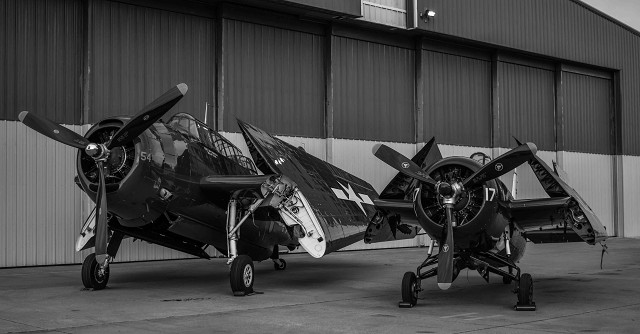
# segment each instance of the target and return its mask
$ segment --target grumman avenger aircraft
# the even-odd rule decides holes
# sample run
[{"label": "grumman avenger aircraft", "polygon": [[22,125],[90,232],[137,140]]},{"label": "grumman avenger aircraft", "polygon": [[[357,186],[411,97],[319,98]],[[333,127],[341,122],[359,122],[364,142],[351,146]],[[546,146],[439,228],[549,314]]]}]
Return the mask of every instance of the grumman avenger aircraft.
[{"label": "grumman avenger aircraft", "polygon": [[[412,160],[384,145],[377,144],[373,150],[374,155],[398,171],[397,175],[374,202],[379,211],[370,224],[364,242],[378,242],[380,238],[377,231],[387,231],[394,226],[411,225],[416,221],[432,239],[426,258],[417,268],[416,272],[405,272],[402,282],[402,300],[399,307],[412,307],[416,305],[419,293],[423,291],[421,281],[436,275],[439,288],[446,291],[461,271],[466,268],[477,270],[488,283],[490,272],[502,276],[504,284],[516,282],[514,291],[518,298],[515,310],[535,310],[532,276],[522,272],[516,264],[524,254],[527,239],[535,243],[579,241],[583,240],[589,244],[602,243],[607,237],[606,230],[586,202],[560,176],[558,169],[553,170],[536,155],[537,147],[531,143],[519,144],[516,148],[483,165],[474,159],[463,157],[442,158],[434,137]],[[516,200],[506,186],[498,178],[527,161],[550,198]],[[440,246],[437,255],[433,255],[434,241]]]},{"label": "grumman avenger aircraft", "polygon": [[[109,279],[110,268],[123,238],[132,237],[181,251],[202,258],[210,258],[205,249],[210,245],[229,257],[231,288],[235,296],[253,293],[254,275],[253,261],[272,259],[276,270],[285,270],[286,262],[279,258],[278,245],[293,249],[301,245],[311,256],[317,258],[362,239],[367,225],[375,212],[373,201],[378,195],[370,184],[272,136],[254,126],[238,121],[256,165],[265,174],[258,174],[255,164],[229,141],[188,114],[177,114],[165,123],[157,121],[185,95],[188,86],[179,84],[148,105],[133,118],[115,117],[102,120],[89,129],[84,137],[55,123],[25,111],[18,116],[21,121],[36,131],[64,144],[78,148],[76,184],[96,203],[95,218],[85,222],[76,246],[77,251],[95,246],[95,253],[86,257],[82,266],[82,282],[86,288],[104,289]],[[406,238],[416,236],[410,230]]]}]

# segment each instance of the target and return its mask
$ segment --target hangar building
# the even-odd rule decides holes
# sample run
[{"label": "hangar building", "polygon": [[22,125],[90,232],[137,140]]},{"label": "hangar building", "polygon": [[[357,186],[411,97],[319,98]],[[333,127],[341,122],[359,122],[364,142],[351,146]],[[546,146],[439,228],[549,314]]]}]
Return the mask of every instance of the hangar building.
[{"label": "hangar building", "polygon": [[[515,145],[512,136],[538,144],[539,155],[550,164],[554,161],[568,174],[568,182],[583,195],[613,236],[640,237],[640,167],[640,33],[577,0],[206,0],[181,1],[175,0],[0,0],[0,226],[0,267],[79,263],[87,253],[74,253],[75,236],[94,204],[74,185],[76,150],[54,142],[17,122],[18,112],[28,109],[84,134],[92,123],[110,115],[131,115],[172,86],[185,81],[190,91],[171,113],[189,112],[243,146],[235,118],[250,122],[372,183],[380,192],[395,173],[370,153],[373,145],[381,141],[410,157],[434,135],[445,157],[483,152],[494,158]],[[156,246],[127,240],[118,255],[119,261],[179,258],[187,255]],[[526,166],[519,168],[518,198],[542,195],[542,190]],[[415,246],[427,240],[419,239],[372,246],[377,247]]]}]

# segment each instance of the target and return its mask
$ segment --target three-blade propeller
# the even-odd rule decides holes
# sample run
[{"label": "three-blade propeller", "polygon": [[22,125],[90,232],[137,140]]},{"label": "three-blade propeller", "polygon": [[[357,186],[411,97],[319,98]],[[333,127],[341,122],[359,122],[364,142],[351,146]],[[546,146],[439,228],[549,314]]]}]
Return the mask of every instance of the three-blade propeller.
[{"label": "three-blade propeller", "polygon": [[108,160],[110,151],[115,147],[121,146],[135,139],[174,106],[186,93],[188,89],[186,84],[182,83],[174,87],[146,106],[115,133],[108,143],[92,143],[84,137],[60,125],[45,118],[39,117],[34,114],[24,111],[19,114],[19,120],[27,126],[40,133],[61,143],[80,149],[84,149],[87,154],[94,159],[98,168],[99,180],[96,201],[95,251],[97,263],[103,264],[107,255],[108,234],[107,217],[108,209],[106,196],[105,177],[105,164]]},{"label": "three-blade propeller", "polygon": [[[415,163],[401,154],[386,145],[380,144],[374,145],[373,154],[392,167],[405,175],[416,179],[429,187],[442,197],[446,212],[446,233],[439,242],[440,248],[438,259],[437,281],[440,288],[444,290],[448,289],[453,281],[454,261],[454,246],[453,227],[457,225],[454,209],[455,200],[467,189],[473,188],[483,183],[502,176],[528,160],[536,153],[537,149],[533,143],[525,143],[498,157],[482,167],[461,183],[450,184],[443,182],[437,182]],[[417,196],[416,201],[420,201],[420,196]]]}]

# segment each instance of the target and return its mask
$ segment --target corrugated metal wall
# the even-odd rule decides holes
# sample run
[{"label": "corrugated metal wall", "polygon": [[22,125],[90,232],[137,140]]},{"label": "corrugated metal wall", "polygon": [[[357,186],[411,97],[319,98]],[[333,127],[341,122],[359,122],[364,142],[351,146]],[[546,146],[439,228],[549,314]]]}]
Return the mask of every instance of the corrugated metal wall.
[{"label": "corrugated metal wall", "polygon": [[426,142],[434,135],[439,143],[481,147],[491,147],[491,63],[484,59],[479,59],[439,52],[424,50],[423,54],[424,105],[424,137],[419,139]]},{"label": "corrugated metal wall", "polygon": [[89,122],[93,123],[108,116],[121,115],[133,115],[143,107],[176,84],[183,82],[189,86],[188,94],[166,115],[165,119],[178,112],[191,112],[200,119],[204,119],[205,102],[214,104],[215,37],[213,19],[107,1],[92,1],[90,26],[92,54],[91,83],[90,91],[92,95]]},{"label": "corrugated metal wall", "polygon": [[621,94],[624,98],[621,108],[622,114],[622,153],[629,155],[640,155],[640,113],[636,112],[640,101],[640,56],[640,34],[634,34],[623,27],[588,9],[577,0],[518,0],[488,0],[484,1],[468,0],[418,0],[418,8],[430,8],[437,12],[436,18],[426,23],[419,21],[419,28],[425,30],[463,38],[557,58],[614,69],[622,69],[620,73]]},{"label": "corrugated metal wall", "polygon": [[[568,175],[569,183],[585,200],[593,210],[606,228],[609,235],[615,235],[614,198],[614,194],[613,163],[614,157],[608,155],[579,153],[571,152],[564,152],[563,164],[562,167]],[[629,226],[637,222],[632,215],[631,217],[627,217]]]},{"label": "corrugated metal wall", "polygon": [[[0,267],[27,266],[78,262],[80,259],[74,250],[75,238],[83,222],[81,214],[84,201],[79,188],[74,184],[76,149],[55,142],[26,127],[21,122],[0,121],[0,156],[7,159],[0,164],[0,261]],[[80,126],[70,126],[73,131],[81,132]]]},{"label": "corrugated metal wall", "polygon": [[223,49],[224,83],[224,131],[239,131],[235,117],[258,125],[263,129],[274,134],[324,137],[324,101],[325,94],[324,81],[324,37],[320,35],[227,19],[223,19],[224,44]]},{"label": "corrugated metal wall", "polygon": [[515,144],[512,135],[517,137],[522,141],[530,141],[535,143],[540,150],[555,150],[556,133],[555,128],[555,104],[554,71],[505,62],[498,62],[498,77],[499,85],[498,90],[499,140],[495,145],[499,147],[511,147]]},{"label": "corrugated metal wall", "polygon": [[412,49],[338,36],[333,36],[334,50],[333,66],[334,72],[334,138],[374,140],[397,142],[415,142],[415,122],[414,113],[415,53]]},{"label": "corrugated metal wall", "polygon": [[640,157],[634,156],[625,156],[622,158],[623,178],[623,195],[625,204],[622,208],[625,223],[623,227],[624,231],[624,236],[631,237],[640,237],[640,223],[638,223],[638,217],[640,217],[640,190],[640,167]]},{"label": "corrugated metal wall", "polygon": [[564,101],[563,116],[565,120],[564,149],[568,151],[604,154],[613,154],[612,141],[615,129],[611,121],[612,113],[612,87],[611,80],[602,78],[568,72],[563,72],[563,91]]},{"label": "corrugated metal wall", "polygon": [[77,0],[2,0],[0,6],[0,120],[17,120],[18,113],[23,110],[29,110],[46,116],[55,121],[73,125],[79,122],[81,109],[82,39],[82,2]]}]

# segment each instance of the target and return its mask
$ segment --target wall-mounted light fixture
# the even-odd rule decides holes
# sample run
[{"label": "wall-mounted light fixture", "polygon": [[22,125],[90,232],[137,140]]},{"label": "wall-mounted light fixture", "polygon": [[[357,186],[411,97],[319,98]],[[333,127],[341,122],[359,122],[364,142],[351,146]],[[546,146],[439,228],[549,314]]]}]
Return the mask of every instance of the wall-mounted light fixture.
[{"label": "wall-mounted light fixture", "polygon": [[428,9],[424,9],[424,11],[420,13],[420,17],[426,24],[431,18],[435,17],[436,13],[435,11]]}]

